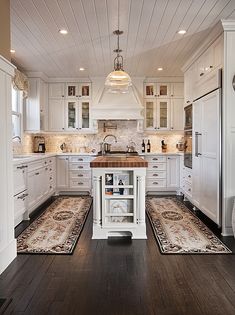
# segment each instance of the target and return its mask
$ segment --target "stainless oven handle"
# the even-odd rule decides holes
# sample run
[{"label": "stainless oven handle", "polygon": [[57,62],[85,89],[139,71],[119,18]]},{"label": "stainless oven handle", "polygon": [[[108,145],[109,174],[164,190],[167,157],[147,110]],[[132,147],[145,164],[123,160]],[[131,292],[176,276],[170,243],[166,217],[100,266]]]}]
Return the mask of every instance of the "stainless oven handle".
[{"label": "stainless oven handle", "polygon": [[198,132],[195,132],[195,156],[197,157],[201,155],[202,154],[198,152],[198,136],[201,136],[202,134]]}]

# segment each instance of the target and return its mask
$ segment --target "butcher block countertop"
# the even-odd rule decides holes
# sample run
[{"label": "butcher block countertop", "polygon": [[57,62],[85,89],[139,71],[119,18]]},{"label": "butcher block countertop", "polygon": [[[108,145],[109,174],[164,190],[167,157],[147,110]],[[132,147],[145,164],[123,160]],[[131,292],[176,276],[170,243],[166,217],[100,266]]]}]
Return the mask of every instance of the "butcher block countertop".
[{"label": "butcher block countertop", "polygon": [[94,159],[94,160],[90,162],[90,166],[93,168],[119,168],[127,167],[134,168],[138,167],[141,168],[148,167],[148,162],[142,158],[138,156],[99,156]]}]

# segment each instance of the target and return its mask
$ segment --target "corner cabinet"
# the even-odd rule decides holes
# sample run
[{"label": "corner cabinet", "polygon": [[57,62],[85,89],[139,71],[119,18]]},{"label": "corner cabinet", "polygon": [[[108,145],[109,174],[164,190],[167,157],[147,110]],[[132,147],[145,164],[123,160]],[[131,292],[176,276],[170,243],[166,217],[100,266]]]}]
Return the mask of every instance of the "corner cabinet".
[{"label": "corner cabinet", "polygon": [[91,83],[49,83],[49,99],[48,122],[48,131],[56,132],[61,132],[65,131],[69,132],[92,131],[91,124],[91,103],[90,99],[91,95]]},{"label": "corner cabinet", "polygon": [[145,131],[162,131],[179,130],[183,130],[183,83],[178,82],[174,83],[146,83],[144,86],[144,94],[145,98],[144,102],[145,106]]}]

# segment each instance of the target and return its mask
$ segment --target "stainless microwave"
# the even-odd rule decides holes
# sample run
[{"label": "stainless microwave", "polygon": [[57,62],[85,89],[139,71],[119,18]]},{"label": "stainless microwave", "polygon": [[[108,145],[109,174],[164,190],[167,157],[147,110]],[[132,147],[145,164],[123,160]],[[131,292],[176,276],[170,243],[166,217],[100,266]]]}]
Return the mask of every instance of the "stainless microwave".
[{"label": "stainless microwave", "polygon": [[192,130],[192,104],[189,105],[184,108],[184,129],[187,130]]}]

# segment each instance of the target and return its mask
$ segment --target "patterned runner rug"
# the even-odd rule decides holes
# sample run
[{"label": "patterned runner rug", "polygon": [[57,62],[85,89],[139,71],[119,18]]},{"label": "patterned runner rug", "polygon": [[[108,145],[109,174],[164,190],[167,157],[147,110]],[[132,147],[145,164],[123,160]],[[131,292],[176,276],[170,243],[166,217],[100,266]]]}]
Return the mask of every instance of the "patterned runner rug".
[{"label": "patterned runner rug", "polygon": [[88,196],[80,196],[78,197],[58,197],[45,211],[45,212],[34,221],[21,233],[17,239],[17,249],[18,253],[33,254],[72,254],[83,227],[92,202],[92,198]]},{"label": "patterned runner rug", "polygon": [[188,210],[188,209],[181,201],[174,197],[166,197],[162,198],[152,197],[146,197],[146,210],[161,252],[165,254],[196,254],[200,253],[213,254],[227,254],[232,253],[205,225],[204,223]]}]

